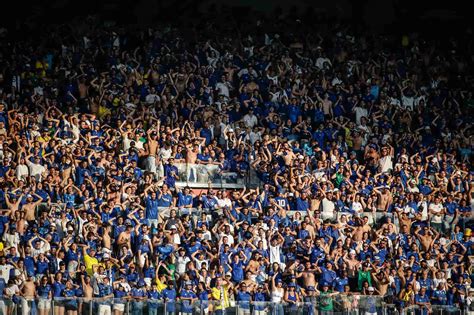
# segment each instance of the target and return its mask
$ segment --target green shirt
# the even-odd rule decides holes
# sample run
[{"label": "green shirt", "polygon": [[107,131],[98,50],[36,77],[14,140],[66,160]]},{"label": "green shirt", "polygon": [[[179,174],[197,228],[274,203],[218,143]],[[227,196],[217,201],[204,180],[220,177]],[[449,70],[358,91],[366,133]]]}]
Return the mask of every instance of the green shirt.
[{"label": "green shirt", "polygon": [[358,275],[358,288],[360,292],[362,289],[363,282],[366,281],[368,282],[369,286],[372,286],[371,279],[371,275],[370,271],[367,271],[365,272],[361,270],[359,270]]},{"label": "green shirt", "polygon": [[319,302],[319,309],[322,311],[331,311],[334,309],[333,304],[333,300],[332,296],[330,296],[332,292],[328,291],[329,292],[322,292],[320,293]]}]

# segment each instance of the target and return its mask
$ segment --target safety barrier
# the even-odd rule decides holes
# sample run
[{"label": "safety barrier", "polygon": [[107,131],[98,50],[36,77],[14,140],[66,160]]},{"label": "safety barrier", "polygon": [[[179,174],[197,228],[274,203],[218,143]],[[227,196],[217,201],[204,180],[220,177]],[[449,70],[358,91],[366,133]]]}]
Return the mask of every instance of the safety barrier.
[{"label": "safety barrier", "polygon": [[[311,293],[300,301],[289,294],[285,301],[277,302],[268,302],[221,300],[200,301],[196,299],[192,300],[182,300],[178,297],[174,300],[138,298],[131,297],[122,299],[110,298],[57,298],[51,299],[15,297],[11,299],[0,299],[0,315],[18,315],[22,314],[35,315],[60,315],[64,314],[101,315],[131,315],[186,314],[191,315],[228,314],[285,315],[289,314],[294,315],[318,314],[327,315],[383,315],[402,314],[407,315],[424,314],[424,308],[416,305],[409,306],[403,309],[397,308],[393,304],[385,303],[381,296],[372,296],[353,294],[325,293]],[[428,313],[442,315],[471,315],[473,310],[466,307],[431,305]]]}]

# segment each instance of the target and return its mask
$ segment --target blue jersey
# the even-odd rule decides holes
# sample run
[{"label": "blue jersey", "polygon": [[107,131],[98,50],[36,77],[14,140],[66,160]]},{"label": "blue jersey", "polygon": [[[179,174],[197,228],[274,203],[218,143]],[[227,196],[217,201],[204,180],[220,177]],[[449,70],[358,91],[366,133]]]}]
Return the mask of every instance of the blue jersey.
[{"label": "blue jersey", "polygon": [[240,307],[243,309],[250,309],[250,305],[251,297],[250,293],[248,292],[239,291],[236,296],[236,301],[240,302],[239,303],[239,307]]},{"label": "blue jersey", "polygon": [[148,219],[157,219],[158,217],[158,207],[159,203],[158,199],[152,199],[151,197],[147,197],[145,201],[146,217]]},{"label": "blue jersey", "polygon": [[175,310],[175,301],[177,297],[177,294],[175,290],[171,288],[165,288],[161,293],[166,303],[166,310],[169,312],[174,312]]},{"label": "blue jersey", "polygon": [[52,291],[52,289],[51,285],[47,284],[45,285],[41,285],[37,287],[37,292],[38,296],[44,299],[50,298],[49,297],[49,295]]},{"label": "blue jersey", "polygon": [[197,299],[197,297],[195,293],[193,291],[189,290],[182,290],[180,296],[181,297],[187,299],[182,300],[182,305],[181,303],[182,308],[182,312],[188,313],[192,313],[193,309],[193,306],[188,298]]}]

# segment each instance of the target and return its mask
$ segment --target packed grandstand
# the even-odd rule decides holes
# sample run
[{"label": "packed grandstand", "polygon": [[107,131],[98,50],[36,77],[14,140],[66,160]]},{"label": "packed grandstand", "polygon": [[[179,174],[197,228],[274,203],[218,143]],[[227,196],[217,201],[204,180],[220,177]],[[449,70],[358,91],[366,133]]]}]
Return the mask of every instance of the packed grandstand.
[{"label": "packed grandstand", "polygon": [[467,312],[473,296],[473,255],[472,214],[474,187],[472,167],[473,131],[473,82],[472,37],[435,38],[364,35],[336,24],[319,30],[298,21],[288,30],[270,21],[255,20],[254,31],[245,34],[220,31],[211,24],[193,32],[178,27],[120,28],[87,21],[76,28],[51,27],[35,41],[2,39],[0,62],[0,237],[0,312],[7,314],[102,314],[221,313],[237,311],[241,314],[329,314],[337,311],[355,315],[359,306],[369,314],[377,314],[385,304],[400,312],[414,306],[425,315],[440,306]]}]

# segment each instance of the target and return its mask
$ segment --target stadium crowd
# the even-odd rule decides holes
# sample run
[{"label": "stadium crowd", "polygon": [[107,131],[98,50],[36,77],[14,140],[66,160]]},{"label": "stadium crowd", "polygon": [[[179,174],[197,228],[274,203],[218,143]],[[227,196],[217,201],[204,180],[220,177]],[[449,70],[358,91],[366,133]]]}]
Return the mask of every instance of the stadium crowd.
[{"label": "stadium crowd", "polygon": [[[91,298],[102,298],[97,313],[123,315],[125,300],[132,301],[132,312],[139,314],[148,300],[148,314],[156,314],[155,300],[165,301],[169,313],[175,312],[175,302],[181,301],[181,313],[192,313],[194,303],[200,301],[202,310],[220,313],[238,301],[244,313],[266,314],[266,307],[250,306],[249,302],[273,302],[276,315],[284,312],[280,306],[320,300],[319,311],[333,312],[335,296],[351,297],[347,311],[355,296],[377,295],[400,308],[417,305],[428,314],[434,304],[468,308],[473,297],[473,257],[472,213],[474,189],[472,166],[473,132],[472,37],[435,40],[412,36],[389,38],[379,35],[363,36],[336,25],[321,32],[296,20],[286,32],[282,24],[259,20],[250,25],[256,30],[246,34],[223,32],[211,22],[193,33],[173,27],[132,30],[83,23],[77,30],[51,27],[40,46],[26,41],[12,41],[0,46],[0,186],[1,222],[0,293],[4,312],[12,311],[16,304],[25,312],[50,313],[53,298],[55,315],[84,313]],[[245,178],[255,173],[262,185],[240,189],[192,188],[197,179],[195,165],[217,164],[220,174],[231,172]],[[186,165],[186,185],[179,185],[178,163]],[[61,299],[82,297],[85,304]]]}]

